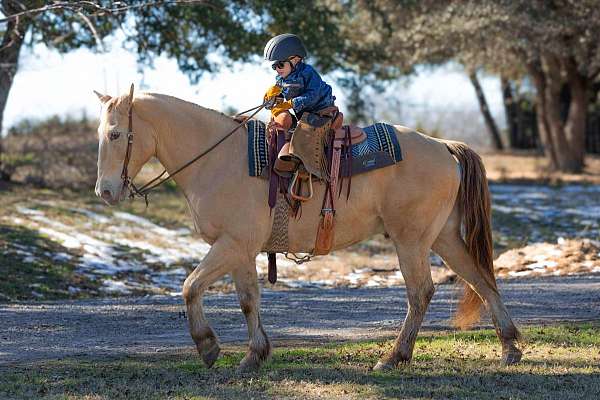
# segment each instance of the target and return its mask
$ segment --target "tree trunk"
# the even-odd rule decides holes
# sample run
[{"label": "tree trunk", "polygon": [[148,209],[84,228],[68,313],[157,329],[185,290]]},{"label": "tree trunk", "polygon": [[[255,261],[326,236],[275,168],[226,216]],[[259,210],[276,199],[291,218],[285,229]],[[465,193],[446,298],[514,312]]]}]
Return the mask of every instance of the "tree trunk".
[{"label": "tree trunk", "polygon": [[520,145],[518,137],[519,131],[518,132],[517,115],[517,105],[515,102],[513,92],[510,81],[504,77],[501,77],[501,83],[502,91],[508,134],[508,148],[514,148]]},{"label": "tree trunk", "polygon": [[[23,18],[17,18],[16,20],[12,20],[7,23],[6,30],[0,46],[0,180],[9,180],[10,178],[3,165],[3,159],[2,132],[4,112],[11,87],[13,83],[14,77],[18,69],[18,62],[19,56],[24,40],[25,34],[29,26],[28,20]],[[17,11],[16,5],[10,0],[2,0],[3,11],[9,16]]]},{"label": "tree trunk", "polygon": [[[536,88],[537,107],[536,111],[540,136],[543,144],[545,153],[550,158],[550,167],[561,172],[580,173],[584,167],[585,147],[585,124],[587,116],[588,97],[587,92],[587,80],[577,72],[577,68],[572,60],[566,59],[558,59],[553,56],[543,55],[537,64],[532,64],[528,66]],[[561,90],[564,84],[565,76],[571,99],[565,121],[561,117]]]},{"label": "tree trunk", "polygon": [[564,129],[570,152],[570,167],[573,172],[580,172],[583,170],[586,150],[585,145],[586,124],[588,113],[588,104],[589,100],[588,91],[587,79],[578,72],[574,62],[568,60],[565,67],[567,71],[568,86],[571,94],[571,101],[568,109],[568,113]]},{"label": "tree trunk", "polygon": [[503,146],[499,132],[496,124],[489,110],[488,104],[483,91],[477,77],[474,72],[469,75],[469,77],[473,86],[474,87],[481,111],[484,117],[485,122],[489,132],[492,138],[492,141],[496,150],[503,150]]},{"label": "tree trunk", "polygon": [[546,79],[539,63],[529,63],[528,69],[536,88],[536,116],[538,128],[538,132],[544,153],[549,160],[549,167],[552,169],[558,169],[557,151],[549,128],[546,116],[547,112],[546,107],[546,103],[544,94],[546,91]]}]

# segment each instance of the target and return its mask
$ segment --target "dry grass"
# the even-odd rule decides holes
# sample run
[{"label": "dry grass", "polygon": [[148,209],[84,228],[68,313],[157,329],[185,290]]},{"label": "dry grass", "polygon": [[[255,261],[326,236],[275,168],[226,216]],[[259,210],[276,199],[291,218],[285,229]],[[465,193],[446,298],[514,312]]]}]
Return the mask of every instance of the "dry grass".
[{"label": "dry grass", "polygon": [[595,398],[600,391],[600,334],[597,326],[589,325],[527,328],[524,332],[527,340],[523,362],[518,366],[504,367],[499,363],[500,347],[492,330],[472,331],[458,334],[450,332],[424,333],[418,339],[413,362],[390,372],[371,372],[371,368],[383,352],[390,350],[391,342],[376,341],[320,345],[316,344],[305,345],[280,343],[271,360],[261,371],[253,374],[238,374],[235,369],[243,355],[243,346],[227,346],[213,369],[207,371],[193,351],[177,354],[148,355],[115,359],[64,359],[11,368],[0,375],[0,398],[77,399],[216,399],[385,399],[410,398],[431,399],[466,398],[489,399],[580,399]]},{"label": "dry grass", "polygon": [[588,155],[586,158],[586,166],[582,174],[567,174],[548,171],[548,161],[543,156],[530,152],[518,152],[517,151],[504,153],[483,153],[482,156],[486,169],[488,177],[491,181],[506,182],[529,182],[557,184],[568,183],[577,183],[600,184],[600,156],[596,155]]}]

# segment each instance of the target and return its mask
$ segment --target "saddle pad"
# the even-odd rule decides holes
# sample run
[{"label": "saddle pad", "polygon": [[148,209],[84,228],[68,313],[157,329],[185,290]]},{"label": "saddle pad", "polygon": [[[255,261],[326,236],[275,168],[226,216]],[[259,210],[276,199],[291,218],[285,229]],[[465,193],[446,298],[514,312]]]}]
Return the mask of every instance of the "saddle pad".
[{"label": "saddle pad", "polygon": [[249,175],[252,176],[261,176],[263,170],[268,164],[268,146],[266,140],[266,126],[264,122],[257,120],[248,120],[247,124],[248,140],[248,153]]},{"label": "saddle pad", "polygon": [[[367,136],[367,140],[358,144],[353,144],[352,149],[353,163],[352,174],[356,174],[396,163],[402,160],[401,148],[396,135],[396,131],[394,127],[388,124],[382,123],[378,123],[362,128]],[[263,172],[264,168],[268,166],[268,148],[266,140],[266,126],[264,122],[257,120],[249,120],[247,124],[248,138],[248,154],[249,176],[261,176]],[[347,168],[342,164],[342,175],[347,175]],[[361,167],[356,166],[361,163]]]},{"label": "saddle pad", "polygon": [[401,161],[402,157],[400,146],[397,139],[395,128],[389,124],[381,123],[375,123],[375,124],[362,128],[365,132],[367,136],[367,140],[361,143],[352,146],[352,156],[357,157],[364,156],[372,153],[381,152],[387,152],[394,162],[395,163]]}]

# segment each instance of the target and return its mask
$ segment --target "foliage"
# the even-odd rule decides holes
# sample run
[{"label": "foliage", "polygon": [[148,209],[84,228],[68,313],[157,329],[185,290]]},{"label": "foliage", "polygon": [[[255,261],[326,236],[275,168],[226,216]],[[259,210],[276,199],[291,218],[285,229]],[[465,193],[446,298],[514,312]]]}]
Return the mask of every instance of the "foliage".
[{"label": "foliage", "polygon": [[[385,0],[371,1],[360,0],[355,3],[356,9],[366,12],[375,23],[356,24],[351,27],[359,37],[373,37],[371,30],[379,30],[379,43],[392,57],[381,60],[384,64],[390,62],[406,70],[423,63],[436,64],[452,59],[464,64],[471,72],[481,67],[509,78],[529,77],[535,86],[539,130],[547,154],[554,168],[577,173],[583,168],[585,115],[590,95],[589,89],[600,73],[600,43],[597,39],[600,29],[600,9],[596,0],[559,0],[555,1],[501,0],[476,1],[472,0],[454,1],[450,0],[396,1]],[[566,89],[570,96],[567,118],[560,119],[560,93]],[[379,69],[378,60],[373,62],[372,68]]]},{"label": "foliage", "polygon": [[3,144],[6,151],[0,154],[0,170],[11,180],[29,183],[44,187],[65,188],[89,188],[95,180],[96,174],[96,158],[97,150],[96,123],[84,115],[80,118],[54,116],[44,120],[24,119],[8,130],[7,135],[3,140]]}]

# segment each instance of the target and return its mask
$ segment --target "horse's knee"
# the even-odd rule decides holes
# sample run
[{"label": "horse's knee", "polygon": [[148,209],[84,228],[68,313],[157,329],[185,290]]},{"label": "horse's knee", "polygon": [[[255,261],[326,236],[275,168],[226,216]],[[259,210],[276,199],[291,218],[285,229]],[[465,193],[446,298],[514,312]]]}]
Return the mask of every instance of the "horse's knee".
[{"label": "horse's knee", "polygon": [[197,297],[199,293],[199,288],[198,281],[192,272],[184,281],[182,292],[182,295],[186,304],[192,304]]},{"label": "horse's knee", "polygon": [[239,300],[241,309],[244,315],[247,316],[251,315],[255,310],[256,308],[256,299],[255,299],[251,296],[240,296]]},{"label": "horse's knee", "polygon": [[421,312],[425,312],[435,292],[435,288],[432,282],[431,281],[421,286],[411,288],[407,288],[407,296],[409,300],[409,304],[411,308],[415,311]]}]

